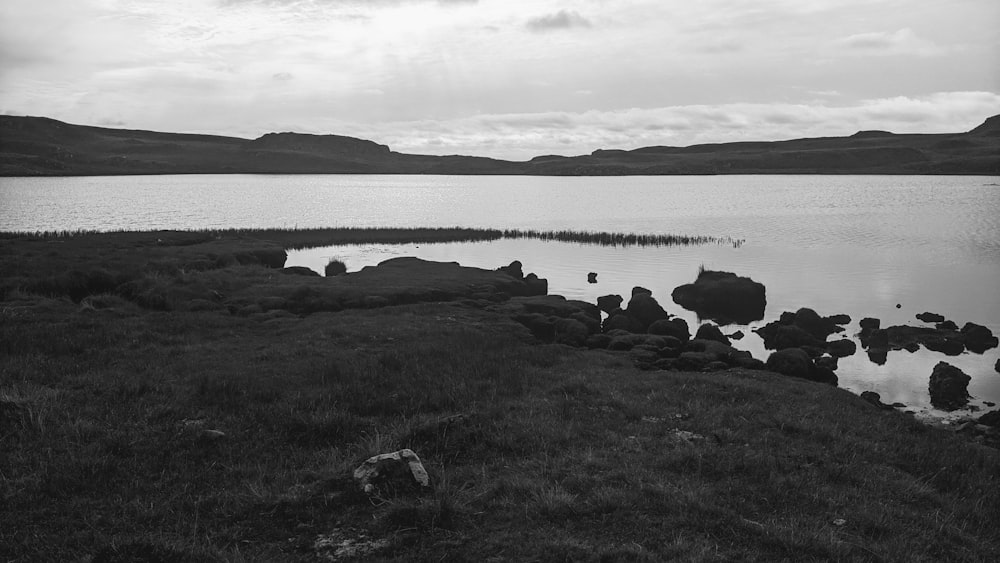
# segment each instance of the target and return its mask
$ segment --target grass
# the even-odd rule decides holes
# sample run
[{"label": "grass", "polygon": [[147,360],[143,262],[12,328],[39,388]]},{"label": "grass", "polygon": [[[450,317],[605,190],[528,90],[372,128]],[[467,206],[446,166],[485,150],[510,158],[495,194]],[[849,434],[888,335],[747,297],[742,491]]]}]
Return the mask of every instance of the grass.
[{"label": "grass", "polygon": [[[289,314],[285,309],[233,315],[228,302],[323,283],[322,279],[275,275],[260,263],[167,272],[142,267],[133,247],[101,255],[123,241],[111,235],[86,235],[77,247],[62,244],[37,267],[23,256],[46,244],[12,240],[0,245],[4,263],[26,264],[22,270],[2,268],[18,284],[0,301],[0,559],[16,561],[160,560],[195,561],[308,561],[330,555],[347,541],[359,560],[729,561],[992,561],[1000,559],[1000,453],[918,423],[902,413],[881,411],[840,389],[763,372],[733,370],[711,374],[637,371],[625,355],[536,343],[522,326],[473,303],[450,301]],[[435,489],[423,495],[367,499],[352,488],[350,472],[368,456],[410,447],[425,461]],[[75,302],[69,295],[45,295],[26,289],[34,277],[73,263],[82,253],[113,276],[128,268],[147,293],[98,292]],[[182,263],[205,252],[205,243],[175,246],[149,245],[154,262]],[[214,290],[222,307],[208,310],[189,306]],[[172,306],[166,311],[136,295],[163,294]]]}]

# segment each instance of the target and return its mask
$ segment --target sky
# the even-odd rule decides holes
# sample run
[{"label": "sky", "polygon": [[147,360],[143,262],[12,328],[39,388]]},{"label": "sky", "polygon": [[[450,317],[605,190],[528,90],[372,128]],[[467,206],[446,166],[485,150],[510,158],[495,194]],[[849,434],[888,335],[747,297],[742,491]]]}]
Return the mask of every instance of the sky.
[{"label": "sky", "polygon": [[844,135],[876,128],[904,134],[967,131],[1000,111],[1000,0],[648,0],[1,0],[0,5],[0,114],[44,116],[79,124],[254,138],[273,131],[347,135],[373,140],[405,153],[477,155],[520,160],[543,154],[579,155],[598,149]]}]

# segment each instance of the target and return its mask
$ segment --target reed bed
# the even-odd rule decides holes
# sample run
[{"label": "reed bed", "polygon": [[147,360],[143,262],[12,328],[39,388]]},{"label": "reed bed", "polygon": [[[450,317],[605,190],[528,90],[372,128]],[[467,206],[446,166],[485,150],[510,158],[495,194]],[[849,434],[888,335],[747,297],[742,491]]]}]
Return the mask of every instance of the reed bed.
[{"label": "reed bed", "polygon": [[[505,239],[530,239],[620,247],[637,246],[672,246],[722,244],[740,247],[745,240],[729,237],[669,234],[647,234],[595,231],[467,228],[459,227],[433,228],[342,227],[332,228],[296,228],[263,228],[195,229],[179,231],[197,239],[200,234],[205,242],[214,238],[248,236],[275,241],[290,249],[353,244],[399,244],[491,241]],[[0,233],[0,238],[41,238],[50,239],[67,238],[98,234],[126,235],[134,233],[126,230],[101,231],[93,230],[59,230],[55,231],[25,231]]]}]

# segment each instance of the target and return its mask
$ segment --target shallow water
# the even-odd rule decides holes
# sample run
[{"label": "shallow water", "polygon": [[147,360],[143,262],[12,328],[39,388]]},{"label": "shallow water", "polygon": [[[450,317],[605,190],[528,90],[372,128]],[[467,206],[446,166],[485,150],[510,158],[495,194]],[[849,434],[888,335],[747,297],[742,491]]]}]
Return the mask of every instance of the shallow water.
[{"label": "shallow water", "polygon": [[[648,248],[619,248],[524,240],[456,244],[347,247],[293,253],[288,265],[305,264],[320,270],[330,256],[341,257],[352,270],[401,254],[491,268],[517,260],[550,282],[550,292],[590,301],[610,292],[628,296],[633,285],[647,286],[667,309],[694,324],[697,318],[670,302],[672,288],[693,280],[700,265],[750,276],[767,285],[766,323],[785,311],[808,305],[824,315],[847,312],[854,320],[847,333],[855,334],[860,317],[875,316],[884,324],[918,324],[913,315],[925,311],[939,312],[960,325],[970,320],[1000,331],[1000,187],[996,177],[884,176],[553,177],[196,175],[70,178],[0,178],[0,230],[145,229],[360,226],[555,229],[719,236],[746,240],[740,248],[722,245]],[[958,366],[974,377],[969,389],[978,406],[985,401],[1000,403],[1000,375],[992,369],[999,352],[995,349],[982,356],[968,353],[956,358],[929,352],[891,352],[886,366],[875,366],[862,354],[841,360],[838,374],[843,388],[878,391],[884,400],[929,409],[926,387],[932,366],[941,359]],[[749,332],[739,346],[766,358],[758,337]],[[589,271],[599,273],[597,285],[585,283]]]}]

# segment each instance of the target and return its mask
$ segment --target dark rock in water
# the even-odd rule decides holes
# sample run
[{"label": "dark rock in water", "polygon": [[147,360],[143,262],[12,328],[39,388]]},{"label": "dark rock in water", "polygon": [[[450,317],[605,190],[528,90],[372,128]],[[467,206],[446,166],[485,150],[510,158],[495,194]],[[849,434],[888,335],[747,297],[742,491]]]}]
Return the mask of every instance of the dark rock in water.
[{"label": "dark rock in water", "polygon": [[882,403],[880,396],[878,393],[870,391],[865,391],[860,394],[860,398],[864,401],[884,410],[891,410],[894,408],[892,406]]},{"label": "dark rock in water", "polygon": [[897,309],[900,309],[901,308],[901,304],[897,303],[896,306]]},{"label": "dark rock in water", "polygon": [[678,317],[666,320],[659,320],[651,324],[648,328],[649,334],[671,336],[676,338],[683,342],[687,342],[690,338],[690,334],[689,327],[685,320]]},{"label": "dark rock in water", "polygon": [[281,268],[280,272],[284,274],[294,275],[298,275],[310,277],[320,277],[320,274],[311,269],[307,267],[299,266],[293,266],[289,267]]},{"label": "dark rock in water", "polygon": [[880,328],[880,320],[876,318],[863,318],[859,323],[862,330],[875,330]]},{"label": "dark rock in water", "polygon": [[745,335],[742,331],[738,330],[733,333],[728,335],[728,337],[732,340],[741,340]]},{"label": "dark rock in water", "polygon": [[850,323],[852,319],[849,315],[845,314],[836,314],[828,317],[827,316],[827,320],[834,324],[839,325],[845,325]]},{"label": "dark rock in water", "polygon": [[646,332],[649,326],[656,321],[668,319],[668,315],[651,294],[643,293],[633,294],[624,312],[638,321],[641,326],[640,332]]},{"label": "dark rock in water", "polygon": [[523,264],[519,261],[515,260],[508,265],[498,268],[497,271],[505,273],[519,280],[524,279],[523,268]]},{"label": "dark rock in water", "polygon": [[[956,338],[942,337],[929,337],[921,339],[924,346],[929,350],[942,353],[946,355],[953,356],[959,355],[963,352],[965,347],[962,341]],[[908,343],[904,343],[904,348],[906,348]]]},{"label": "dark rock in water", "polygon": [[915,316],[918,320],[929,323],[940,323],[946,320],[944,316],[939,314],[928,312],[918,314]]},{"label": "dark rock in water", "polygon": [[798,348],[788,348],[771,353],[766,362],[766,367],[770,370],[774,371],[783,375],[808,379],[813,365],[811,360],[807,353]]},{"label": "dark rock in water", "polygon": [[672,293],[673,301],[685,308],[698,313],[701,317],[710,319],[722,324],[738,323],[743,324],[762,319],[766,305],[765,286],[746,277],[740,277],[733,273],[704,270],[700,272],[694,283],[682,285],[674,289]]},{"label": "dark rock in water", "polygon": [[920,346],[917,344],[913,342],[903,343],[903,349],[911,353],[913,353],[919,350]]},{"label": "dark rock in water", "polygon": [[888,348],[889,344],[889,334],[887,329],[874,329],[867,339],[866,345],[870,348]]},{"label": "dark rock in water", "polygon": [[838,358],[852,356],[856,351],[856,344],[852,341],[848,339],[843,339],[838,341],[829,342],[826,347],[829,353],[833,356]]},{"label": "dark rock in water", "polygon": [[980,418],[976,421],[980,424],[993,427],[1000,427],[1000,410],[995,410],[986,413],[979,417]]},{"label": "dark rock in water", "polygon": [[700,326],[695,336],[695,339],[710,340],[722,343],[728,346],[731,344],[730,340],[722,333],[718,326],[706,323]]},{"label": "dark rock in water", "polygon": [[940,362],[934,367],[930,377],[929,388],[931,403],[936,408],[950,411],[965,406],[968,402],[967,387],[972,378],[960,370],[960,369],[945,362]]},{"label": "dark rock in water", "polygon": [[640,322],[620,309],[619,312],[611,314],[604,322],[602,328],[605,333],[615,330],[621,330],[634,333],[644,332],[644,328]]},{"label": "dark rock in water", "polygon": [[588,283],[594,284],[597,283],[597,273],[591,272],[588,275],[587,279]]},{"label": "dark rock in water", "polygon": [[998,359],[994,366],[994,368],[996,372],[1000,373],[1000,359]]},{"label": "dark rock in water", "polygon": [[809,308],[800,308],[795,314],[793,324],[801,328],[815,337],[820,340],[824,340],[831,334],[844,330],[829,319],[822,317],[815,311]]},{"label": "dark rock in water", "polygon": [[961,328],[961,333],[964,337],[966,347],[972,352],[981,354],[988,350],[998,346],[998,339],[987,327],[973,323],[968,322]]},{"label": "dark rock in water", "polygon": [[597,305],[600,310],[606,313],[610,314],[621,307],[623,299],[620,295],[611,294],[598,297],[597,300]]},{"label": "dark rock in water", "polygon": [[631,292],[631,296],[634,297],[637,295],[643,294],[652,295],[652,291],[643,287],[639,286],[634,286]]},{"label": "dark rock in water", "polygon": [[533,273],[531,273],[524,277],[524,282],[527,287],[527,291],[528,295],[546,295],[548,288],[547,280],[539,277]]},{"label": "dark rock in water", "polygon": [[781,324],[781,321],[776,321],[755,330],[755,331],[764,341],[765,348],[772,350],[780,350],[788,348],[798,348],[805,346],[821,347],[825,343],[803,329],[793,324]]},{"label": "dark rock in water", "polygon": [[830,356],[822,356],[814,360],[815,364],[820,367],[832,371],[836,371],[838,368],[838,358]]},{"label": "dark rock in water", "polygon": [[877,365],[884,365],[887,361],[888,348],[870,348],[867,352],[868,357],[871,362]]},{"label": "dark rock in water", "polygon": [[948,320],[935,324],[935,328],[939,330],[958,331],[959,329],[955,322]]}]

